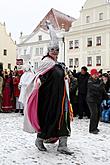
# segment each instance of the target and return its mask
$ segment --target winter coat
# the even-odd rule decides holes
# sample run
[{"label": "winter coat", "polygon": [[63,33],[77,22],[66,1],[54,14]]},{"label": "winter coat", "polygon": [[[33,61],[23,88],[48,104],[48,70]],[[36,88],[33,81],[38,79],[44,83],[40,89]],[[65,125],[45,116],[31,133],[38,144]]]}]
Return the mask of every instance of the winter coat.
[{"label": "winter coat", "polygon": [[84,74],[80,74],[82,73],[80,72],[73,75],[77,78],[78,84],[78,94],[81,94],[86,95],[87,93],[87,85],[89,77],[89,73],[87,71],[87,73],[83,75]]},{"label": "winter coat", "polygon": [[105,90],[104,85],[104,83],[98,79],[96,79],[96,80],[91,77],[90,77],[88,81],[87,90],[87,100],[88,102],[92,102],[100,104],[103,99],[107,99],[108,97]]},{"label": "winter coat", "polygon": [[14,90],[14,95],[15,97],[19,97],[20,93],[20,90],[18,89],[18,85],[20,81],[20,80],[19,76],[17,76],[13,78],[13,82]]}]

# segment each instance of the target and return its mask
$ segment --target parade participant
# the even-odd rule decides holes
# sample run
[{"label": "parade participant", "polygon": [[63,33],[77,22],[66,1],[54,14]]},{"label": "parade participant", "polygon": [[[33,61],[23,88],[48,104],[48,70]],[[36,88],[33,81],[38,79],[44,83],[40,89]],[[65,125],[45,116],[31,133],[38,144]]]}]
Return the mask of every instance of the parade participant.
[{"label": "parade participant", "polygon": [[[69,96],[66,94],[70,92],[69,91],[69,89],[67,92],[68,81],[67,76],[65,79],[65,72],[64,65],[61,65],[63,64],[57,62],[57,61],[59,50],[58,40],[54,30],[50,22],[47,22],[47,26],[50,32],[51,42],[48,49],[48,53],[43,59],[39,67],[36,72],[36,75],[34,79],[34,87],[30,95],[27,100],[27,112],[25,108],[25,117],[28,113],[28,117],[27,121],[31,123],[31,125],[34,130],[34,132],[37,132],[37,138],[35,142],[36,147],[41,151],[45,151],[47,150],[45,146],[44,145],[44,140],[49,140],[47,139],[55,138],[59,139],[59,145],[57,150],[61,153],[69,154],[73,154],[72,153],[67,147],[67,139],[69,135],[70,137],[70,118],[73,119],[73,113],[70,108]],[[27,131],[25,127],[24,130],[29,132],[33,132],[33,130],[28,129],[27,125],[26,124],[27,129]],[[28,86],[28,91],[29,93],[30,86],[32,85]]]},{"label": "parade participant", "polygon": [[2,94],[3,82],[3,75],[1,69],[0,72],[0,113],[2,110],[1,111],[2,100]]},{"label": "parade participant", "polygon": [[19,90],[20,88],[20,93],[18,101],[21,103],[20,108],[21,110],[20,111],[23,115],[23,111],[24,107],[23,107],[25,103],[26,87],[27,89],[28,83],[29,85],[32,77],[33,79],[34,75],[34,74],[32,70],[31,71],[31,67],[30,63],[28,63],[23,66],[24,73],[21,75],[19,85],[18,83]]},{"label": "parade participant", "polygon": [[11,112],[13,109],[13,102],[12,104],[13,96],[13,81],[11,72],[10,69],[7,73],[6,70],[4,75],[3,90],[3,96],[2,107],[2,111],[5,112]]}]

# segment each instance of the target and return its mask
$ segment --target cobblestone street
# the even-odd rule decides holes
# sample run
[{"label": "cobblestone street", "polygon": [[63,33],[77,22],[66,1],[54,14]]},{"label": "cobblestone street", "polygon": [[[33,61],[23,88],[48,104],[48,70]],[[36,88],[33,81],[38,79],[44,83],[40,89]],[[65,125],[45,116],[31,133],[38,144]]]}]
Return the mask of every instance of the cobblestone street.
[{"label": "cobblestone street", "polygon": [[58,144],[46,144],[46,146],[48,150],[47,152],[41,152],[35,147],[34,143],[36,138],[36,134],[29,134],[23,131],[22,127],[23,125],[23,118],[20,114],[10,113],[5,114],[1,113],[0,114],[0,165],[54,165],[61,165],[59,164],[66,165],[110,165],[110,125],[105,123],[100,123],[99,125],[100,133],[97,135],[93,135],[88,133],[88,129],[89,121],[88,119],[77,120],[79,119],[75,118],[73,123],[72,124],[72,132],[71,136],[68,140],[68,147],[75,153],[71,156],[67,156],[67,155],[60,154],[57,152],[57,148]]}]

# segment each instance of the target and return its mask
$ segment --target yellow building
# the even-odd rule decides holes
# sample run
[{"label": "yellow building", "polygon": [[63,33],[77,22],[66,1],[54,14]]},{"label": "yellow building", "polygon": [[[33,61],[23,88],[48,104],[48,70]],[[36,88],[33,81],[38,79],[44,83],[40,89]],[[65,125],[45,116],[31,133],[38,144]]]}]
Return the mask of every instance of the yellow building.
[{"label": "yellow building", "polygon": [[8,35],[6,31],[5,24],[6,23],[2,24],[0,22],[0,70],[4,69],[8,69],[8,68],[13,70],[15,65],[16,65],[16,45],[11,38],[11,34]]}]

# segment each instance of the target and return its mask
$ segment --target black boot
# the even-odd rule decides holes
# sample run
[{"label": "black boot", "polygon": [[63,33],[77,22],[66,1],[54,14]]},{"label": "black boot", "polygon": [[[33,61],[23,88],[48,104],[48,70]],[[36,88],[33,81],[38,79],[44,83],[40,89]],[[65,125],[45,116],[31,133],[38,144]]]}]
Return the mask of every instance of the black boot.
[{"label": "black boot", "polygon": [[63,136],[59,138],[59,145],[57,149],[57,151],[61,152],[59,153],[70,155],[74,153],[75,152],[71,152],[67,147],[67,136]]},{"label": "black boot", "polygon": [[43,142],[44,139],[38,137],[35,142],[36,147],[41,151],[47,151],[47,150],[44,145]]},{"label": "black boot", "polygon": [[19,111],[19,109],[17,109],[16,108],[15,113],[18,113]]},{"label": "black boot", "polygon": [[23,110],[24,109],[20,109],[20,113],[23,115],[24,115]]}]

